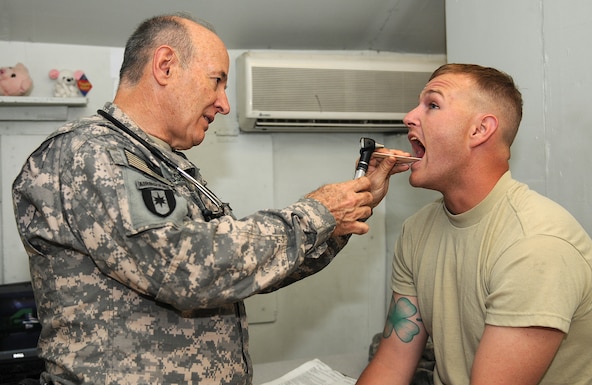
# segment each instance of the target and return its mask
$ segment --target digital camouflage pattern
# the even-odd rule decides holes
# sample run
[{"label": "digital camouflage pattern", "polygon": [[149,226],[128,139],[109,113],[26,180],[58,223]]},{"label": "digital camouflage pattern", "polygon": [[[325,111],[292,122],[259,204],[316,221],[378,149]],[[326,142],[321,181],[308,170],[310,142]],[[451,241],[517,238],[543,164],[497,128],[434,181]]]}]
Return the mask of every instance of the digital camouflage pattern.
[{"label": "digital camouflage pattern", "polygon": [[[248,352],[248,333],[243,299],[256,293],[271,291],[315,273],[327,265],[347,241],[347,237],[329,238],[336,224],[328,210],[317,201],[304,198],[285,209],[260,211],[241,219],[235,219],[229,211],[219,218],[206,223],[197,204],[195,188],[175,170],[160,163],[148,151],[101,116],[96,115],[65,125],[49,137],[28,159],[13,185],[13,197],[18,229],[30,258],[31,275],[43,328],[39,343],[41,357],[48,363],[43,380],[61,384],[251,384],[252,366]],[[108,103],[104,109],[146,140],[156,145],[171,159],[205,185],[197,168],[186,159],[145,134],[113,104]],[[206,206],[212,203],[200,195]]]}]

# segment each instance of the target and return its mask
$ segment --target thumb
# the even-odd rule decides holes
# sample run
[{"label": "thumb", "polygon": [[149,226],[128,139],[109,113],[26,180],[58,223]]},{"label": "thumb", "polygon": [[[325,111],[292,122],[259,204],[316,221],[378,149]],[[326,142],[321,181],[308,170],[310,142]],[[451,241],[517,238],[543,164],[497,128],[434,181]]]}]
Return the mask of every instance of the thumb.
[{"label": "thumb", "polygon": [[362,176],[362,177],[348,181],[347,183],[351,185],[354,192],[368,191],[371,187],[371,180],[366,176]]}]

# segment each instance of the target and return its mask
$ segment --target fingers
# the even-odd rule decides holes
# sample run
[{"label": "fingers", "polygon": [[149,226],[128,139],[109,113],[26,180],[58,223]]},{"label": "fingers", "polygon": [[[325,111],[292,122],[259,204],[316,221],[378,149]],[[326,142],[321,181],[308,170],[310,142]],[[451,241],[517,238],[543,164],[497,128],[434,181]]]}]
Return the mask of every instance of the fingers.
[{"label": "fingers", "polygon": [[[334,217],[337,224],[333,234],[337,235],[356,234],[364,234],[369,231],[368,225],[362,221],[370,217],[373,208],[377,206],[388,192],[390,175],[409,170],[410,164],[397,162],[396,158],[392,156],[378,156],[374,154],[370,161],[366,176],[345,182],[323,186],[317,190],[307,195],[307,197],[315,199],[324,204]],[[385,154],[411,156],[408,152],[384,148],[376,151]]]},{"label": "fingers", "polygon": [[392,157],[386,158],[374,158],[370,160],[368,174],[372,174],[373,172],[377,172],[385,177],[391,176],[391,175],[409,170],[411,164],[399,162],[396,158]]},{"label": "fingers", "polygon": [[376,153],[383,154],[401,155],[404,156],[411,156],[411,154],[402,150],[396,149],[380,148],[382,149],[377,149],[373,155],[374,157],[378,157]]},{"label": "fingers", "polygon": [[353,234],[359,235],[366,234],[369,230],[369,226],[365,222],[357,221],[352,222],[340,223],[335,229],[332,235],[335,236],[340,236],[344,235]]},{"label": "fingers", "polygon": [[334,231],[333,235],[360,234],[364,234],[369,230],[368,225],[359,221],[369,217],[372,212],[371,204],[374,198],[370,191],[371,181],[367,178],[363,177],[358,179],[335,184],[331,184],[323,186],[307,195],[307,197],[317,200],[325,206],[331,213],[335,219],[337,225]]},{"label": "fingers", "polygon": [[373,202],[370,204],[372,208],[377,206],[387,194],[389,186],[389,179],[391,175],[409,170],[410,168],[410,164],[401,162],[393,156],[385,156],[388,155],[401,155],[407,157],[411,154],[400,150],[386,149],[381,149],[377,152],[385,155],[379,156],[375,153],[370,161],[368,171],[366,175],[371,181],[371,186],[370,191],[373,196]]},{"label": "fingers", "polygon": [[372,200],[372,195],[369,191],[372,182],[367,178],[363,177],[357,179],[339,183],[325,185],[307,195],[309,197],[318,200],[332,212],[355,212],[355,209],[368,205]]},{"label": "fingers", "polygon": [[[396,157],[390,156],[379,156],[376,154],[374,154],[369,164],[368,174],[376,170],[382,173],[386,174],[391,175],[409,170],[411,164],[399,161]],[[383,149],[385,148],[375,151],[380,154],[391,155],[399,155],[409,157],[410,153],[399,150],[393,149]]]}]

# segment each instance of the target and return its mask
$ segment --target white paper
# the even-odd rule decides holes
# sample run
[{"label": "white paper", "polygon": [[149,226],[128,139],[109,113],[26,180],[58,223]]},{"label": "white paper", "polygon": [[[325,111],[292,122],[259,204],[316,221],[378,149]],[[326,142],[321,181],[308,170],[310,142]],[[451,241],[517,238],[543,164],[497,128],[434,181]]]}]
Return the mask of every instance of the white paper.
[{"label": "white paper", "polygon": [[281,377],[275,380],[268,382],[262,385],[355,385],[356,380],[352,378],[348,377],[333,369],[318,359],[314,359],[305,363]]}]

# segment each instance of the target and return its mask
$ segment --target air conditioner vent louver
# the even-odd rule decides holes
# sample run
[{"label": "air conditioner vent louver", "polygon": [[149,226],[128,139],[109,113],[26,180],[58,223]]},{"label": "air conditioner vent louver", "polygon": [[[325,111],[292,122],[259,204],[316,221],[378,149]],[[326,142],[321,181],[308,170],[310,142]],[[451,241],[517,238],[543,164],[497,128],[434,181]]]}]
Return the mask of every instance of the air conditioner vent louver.
[{"label": "air conditioner vent louver", "polygon": [[[252,106],[254,110],[275,111],[297,111],[336,112],[368,112],[409,111],[417,105],[418,90],[421,90],[429,78],[430,73],[420,72],[404,72],[357,70],[313,69],[254,67],[252,72],[253,82]],[[393,93],[392,89],[398,89],[399,93]],[[415,95],[411,99],[408,95]]]},{"label": "air conditioner vent louver", "polygon": [[417,105],[418,95],[427,82],[432,71],[443,62],[441,55],[427,60],[411,60],[406,56],[404,61],[401,56],[389,55],[380,56],[280,54],[248,52],[239,57],[237,64],[239,123],[243,131],[292,131],[323,132],[331,131],[356,132],[380,131],[392,132],[405,130],[402,120],[406,113]]},{"label": "air conditioner vent louver", "polygon": [[405,126],[402,120],[336,120],[310,119],[306,120],[288,119],[262,119],[255,122],[257,131],[291,131],[290,128],[293,128],[298,131],[319,132],[331,131],[354,132],[372,131],[374,129],[380,131],[388,129],[395,131]]}]

